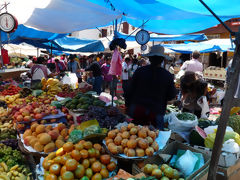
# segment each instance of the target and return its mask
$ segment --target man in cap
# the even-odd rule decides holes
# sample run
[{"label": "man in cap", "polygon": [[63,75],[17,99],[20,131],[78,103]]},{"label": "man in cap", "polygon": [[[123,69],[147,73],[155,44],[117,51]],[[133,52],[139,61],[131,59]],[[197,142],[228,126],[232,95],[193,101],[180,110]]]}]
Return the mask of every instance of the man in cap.
[{"label": "man in cap", "polygon": [[161,65],[165,58],[169,59],[169,56],[164,55],[164,47],[160,46],[161,45],[157,45],[152,47],[150,52],[148,54],[142,55],[148,57],[151,64],[146,66],[141,67],[136,70],[132,78],[132,82],[126,94],[126,107],[127,105],[129,115],[133,118],[136,124],[147,125],[151,124],[158,128],[162,130],[164,126],[163,118],[165,114],[166,110],[167,101],[172,100],[176,95],[176,88],[175,90],[173,75],[163,68],[162,69]]}]

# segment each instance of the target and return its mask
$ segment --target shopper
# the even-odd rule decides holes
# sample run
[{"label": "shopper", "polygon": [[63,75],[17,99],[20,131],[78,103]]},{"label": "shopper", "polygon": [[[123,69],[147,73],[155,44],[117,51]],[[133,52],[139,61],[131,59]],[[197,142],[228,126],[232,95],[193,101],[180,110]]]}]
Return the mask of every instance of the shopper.
[{"label": "shopper", "polygon": [[144,55],[148,57],[152,65],[143,66],[136,70],[133,76],[131,85],[130,85],[129,89],[126,94],[126,105],[128,109],[128,113],[134,120],[135,124],[147,125],[151,124],[159,129],[163,130],[164,125],[163,118],[165,114],[166,110],[167,101],[172,100],[176,95],[176,89],[175,89],[173,76],[168,71],[160,67],[165,58],[170,58],[164,54],[164,47],[157,45],[152,47],[150,53]]},{"label": "shopper", "polygon": [[78,82],[82,82],[81,74],[80,73],[81,71],[80,66],[78,62],[74,60],[75,58],[75,56],[71,55],[69,57],[68,67],[67,65],[68,71],[69,71],[73,73],[75,73],[78,78]]},{"label": "shopper", "polygon": [[63,72],[67,69],[66,68],[65,64],[63,60],[60,60],[56,58],[55,60],[56,72],[59,73]]},{"label": "shopper", "polygon": [[130,58],[128,57],[126,58],[125,59],[125,60],[122,64],[122,86],[124,94],[122,95],[125,97],[126,92],[128,88],[129,82],[129,68]]},{"label": "shopper", "polygon": [[31,68],[29,76],[31,77],[31,85],[32,87],[41,82],[42,78],[48,79],[46,78],[51,77],[58,75],[58,73],[51,73],[51,72],[44,63],[46,62],[46,59],[43,57],[38,57],[36,62]]},{"label": "shopper", "polygon": [[203,70],[203,66],[201,62],[200,61],[200,52],[198,51],[194,51],[192,55],[192,59],[188,61],[184,62],[181,68],[181,70],[187,71],[198,72],[202,72]]},{"label": "shopper", "polygon": [[[55,61],[53,56],[50,56],[50,58],[47,62],[47,67],[51,72],[55,72],[56,70],[56,66]],[[46,63],[45,61],[44,63]]]},{"label": "shopper", "polygon": [[110,66],[111,60],[111,58],[110,57],[106,57],[105,59],[105,63],[102,65],[101,69],[103,77],[103,92],[105,92],[105,89],[108,88],[110,89],[113,78],[112,75],[107,74],[109,73]]},{"label": "shopper", "polygon": [[97,92],[97,93],[99,96],[102,90],[101,88],[103,79],[102,76],[101,67],[97,61],[93,61],[93,57],[91,54],[88,59],[89,64],[91,64],[84,70],[87,71],[92,71],[94,79],[93,90]]},{"label": "shopper", "polygon": [[133,59],[132,63],[129,68],[129,75],[130,77],[128,78],[132,78],[132,77],[134,73],[137,69],[139,67],[138,62],[138,60],[137,59]]}]

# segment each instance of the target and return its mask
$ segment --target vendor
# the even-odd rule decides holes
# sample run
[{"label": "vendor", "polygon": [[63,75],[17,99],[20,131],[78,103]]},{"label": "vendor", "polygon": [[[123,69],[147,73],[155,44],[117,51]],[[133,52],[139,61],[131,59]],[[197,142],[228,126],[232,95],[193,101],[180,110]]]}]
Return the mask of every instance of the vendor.
[{"label": "vendor", "polygon": [[195,73],[187,71],[184,76],[181,77],[180,88],[181,86],[182,98],[181,100],[182,104],[182,111],[185,112],[189,112],[195,114],[200,119],[202,110],[200,106],[199,106],[197,102],[199,98],[203,96],[207,96],[207,82],[206,82],[201,79],[197,79]]},{"label": "vendor", "polygon": [[43,57],[38,57],[36,63],[37,64],[34,64],[31,68],[30,73],[31,81],[31,85],[33,85],[33,84],[41,82],[42,78],[46,78],[55,76],[59,73],[51,73],[51,72],[44,63],[46,62],[46,59]]},{"label": "vendor", "polygon": [[171,100],[176,97],[176,89],[174,83],[173,75],[166,70],[160,67],[165,58],[170,58],[164,54],[164,47],[157,45],[152,47],[150,53],[146,54],[145,56],[149,57],[149,62],[150,60],[151,65],[143,66],[136,70],[133,76],[131,84],[126,94],[126,105],[128,109],[128,114],[134,119],[134,123],[142,125],[149,125],[151,124],[158,128],[158,129],[163,130],[164,124],[163,118],[165,114],[166,110],[167,101]]},{"label": "vendor", "polygon": [[79,72],[81,72],[80,65],[75,59],[75,56],[74,55],[70,55],[69,57],[69,61],[67,66],[68,70],[69,71],[76,74],[77,78],[78,78],[78,82],[81,83],[82,81],[81,73]]}]

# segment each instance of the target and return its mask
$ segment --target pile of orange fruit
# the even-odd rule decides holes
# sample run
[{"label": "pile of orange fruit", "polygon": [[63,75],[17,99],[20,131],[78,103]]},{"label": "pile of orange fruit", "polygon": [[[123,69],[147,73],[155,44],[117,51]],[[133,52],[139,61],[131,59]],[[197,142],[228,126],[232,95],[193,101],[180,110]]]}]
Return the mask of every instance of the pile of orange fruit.
[{"label": "pile of orange fruit", "polygon": [[45,171],[44,176],[44,180],[72,180],[76,179],[87,180],[99,180],[109,178],[109,173],[116,169],[116,162],[112,161],[110,155],[106,154],[104,148],[99,144],[93,144],[92,142],[88,141],[81,140],[80,142],[74,145],[72,142],[67,142],[60,148],[55,152],[50,153],[44,160],[42,165]]},{"label": "pile of orange fruit", "polygon": [[118,154],[124,154],[129,157],[134,157],[153,156],[154,152],[158,151],[159,150],[159,146],[157,142],[155,141],[157,137],[159,132],[150,130],[148,127],[144,127],[135,125],[133,123],[129,123],[127,126],[123,126],[119,129],[115,129],[108,132],[108,136],[105,139],[106,144],[108,149],[111,153],[115,155]]}]

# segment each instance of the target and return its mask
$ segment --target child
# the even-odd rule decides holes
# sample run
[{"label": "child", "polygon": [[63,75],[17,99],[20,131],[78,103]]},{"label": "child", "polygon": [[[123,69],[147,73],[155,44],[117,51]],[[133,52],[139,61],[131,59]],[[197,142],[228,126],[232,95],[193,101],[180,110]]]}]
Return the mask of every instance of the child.
[{"label": "child", "polygon": [[92,85],[93,87],[94,83],[95,77],[94,79],[92,72],[89,72],[88,76],[87,83]]}]

